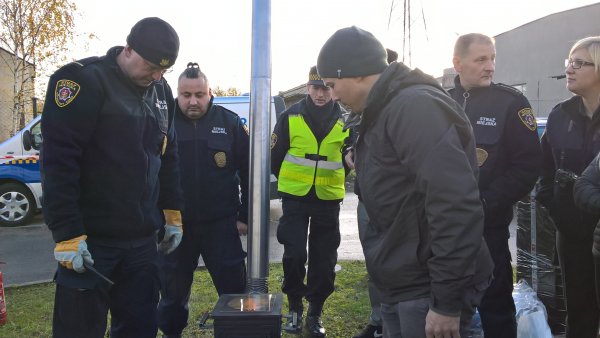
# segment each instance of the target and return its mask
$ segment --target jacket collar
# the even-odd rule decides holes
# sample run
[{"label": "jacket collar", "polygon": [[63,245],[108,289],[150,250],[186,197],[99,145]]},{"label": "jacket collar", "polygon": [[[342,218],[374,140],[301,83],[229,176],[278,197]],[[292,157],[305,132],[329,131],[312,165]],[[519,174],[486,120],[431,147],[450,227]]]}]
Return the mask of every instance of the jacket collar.
[{"label": "jacket collar", "polygon": [[384,108],[395,95],[398,92],[408,87],[416,85],[428,85],[439,89],[440,91],[445,92],[439,83],[434,78],[418,69],[412,70],[401,62],[393,62],[385,69],[373,86],[367,98],[367,102],[364,110],[360,127],[360,134],[368,129],[372,123],[374,123]]}]

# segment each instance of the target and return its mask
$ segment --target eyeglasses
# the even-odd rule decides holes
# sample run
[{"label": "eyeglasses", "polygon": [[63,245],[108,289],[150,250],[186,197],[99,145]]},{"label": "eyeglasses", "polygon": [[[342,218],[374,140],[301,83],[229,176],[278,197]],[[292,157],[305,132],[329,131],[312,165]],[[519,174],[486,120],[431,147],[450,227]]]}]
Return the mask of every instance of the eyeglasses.
[{"label": "eyeglasses", "polygon": [[565,66],[566,68],[570,66],[569,65],[574,69],[579,69],[583,66],[595,66],[595,64],[594,63],[581,60],[577,59],[575,60],[565,59]]},{"label": "eyeglasses", "polygon": [[173,71],[173,68],[165,68],[158,66],[155,65],[145,60],[144,59],[144,63],[146,64],[146,70],[151,73],[153,73],[160,72],[162,76],[163,75],[167,73],[169,73]]},{"label": "eyeglasses", "polygon": [[171,68],[165,68],[167,69],[160,67],[154,67],[156,66],[149,68],[148,70],[152,73],[160,72],[162,76],[163,75],[167,73],[170,73],[174,70]]}]

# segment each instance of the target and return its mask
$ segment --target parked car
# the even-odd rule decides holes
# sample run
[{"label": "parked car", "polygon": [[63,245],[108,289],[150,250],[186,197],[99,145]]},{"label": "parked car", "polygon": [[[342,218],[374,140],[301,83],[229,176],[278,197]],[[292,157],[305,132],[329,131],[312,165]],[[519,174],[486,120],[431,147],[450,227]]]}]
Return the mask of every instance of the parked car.
[{"label": "parked car", "polygon": [[536,118],[537,126],[537,132],[539,137],[541,138],[545,130],[547,121],[547,117],[538,117]]},{"label": "parked car", "polygon": [[40,209],[42,204],[42,191],[40,182],[39,161],[39,147],[34,147],[33,144],[41,144],[41,134],[40,115],[14,136],[0,144],[0,226],[17,226],[25,224],[30,221],[36,211]]}]

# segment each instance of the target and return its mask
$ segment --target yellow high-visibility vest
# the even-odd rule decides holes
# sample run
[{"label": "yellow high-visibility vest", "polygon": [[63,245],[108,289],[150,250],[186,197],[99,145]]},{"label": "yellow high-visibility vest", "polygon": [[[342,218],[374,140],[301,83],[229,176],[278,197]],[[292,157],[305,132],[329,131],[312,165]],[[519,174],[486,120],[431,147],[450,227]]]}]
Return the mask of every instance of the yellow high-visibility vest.
[{"label": "yellow high-visibility vest", "polygon": [[290,147],[282,163],[278,179],[278,191],[297,196],[305,196],[314,184],[317,197],[322,200],[334,200],[343,199],[345,194],[345,172],[342,161],[342,148],[345,138],[349,135],[348,131],[343,132],[343,122],[339,119],[327,136],[319,143],[302,116],[298,114],[288,116],[290,143]]}]

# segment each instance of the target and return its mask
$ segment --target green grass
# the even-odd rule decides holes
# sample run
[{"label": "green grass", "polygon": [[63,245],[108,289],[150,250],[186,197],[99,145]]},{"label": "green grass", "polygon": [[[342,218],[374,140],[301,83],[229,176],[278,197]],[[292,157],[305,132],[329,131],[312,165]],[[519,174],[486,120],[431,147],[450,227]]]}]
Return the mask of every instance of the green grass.
[{"label": "green grass", "polygon": [[[326,301],[322,318],[329,337],[351,337],[363,328],[367,321],[370,310],[367,289],[367,274],[364,263],[360,261],[341,261],[342,270],[337,273],[335,285],[337,290]],[[51,337],[51,331],[54,283],[40,285],[9,288],[5,289],[8,315],[8,322],[0,328],[0,337],[4,338],[25,337]],[[213,330],[200,330],[196,323],[203,312],[212,310],[217,301],[218,297],[208,273],[204,268],[196,271],[190,303],[190,318],[188,326],[184,332],[184,337],[213,337]],[[270,264],[269,283],[269,290],[272,294],[281,292],[281,283],[283,276],[281,264]],[[287,314],[287,299],[282,312]],[[285,333],[282,337],[299,337]]]}]

